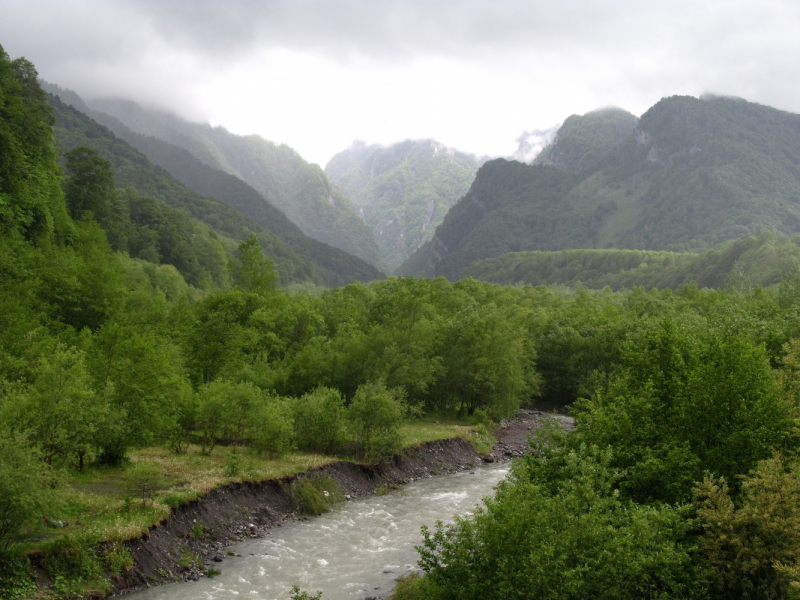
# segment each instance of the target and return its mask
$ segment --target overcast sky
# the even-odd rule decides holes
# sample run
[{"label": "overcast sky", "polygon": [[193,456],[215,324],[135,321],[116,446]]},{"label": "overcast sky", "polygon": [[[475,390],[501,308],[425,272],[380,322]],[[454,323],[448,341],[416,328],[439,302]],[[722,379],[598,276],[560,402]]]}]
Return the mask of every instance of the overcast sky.
[{"label": "overcast sky", "polygon": [[433,138],[458,149],[483,155],[510,155],[522,131],[545,130],[572,114],[614,104],[639,115],[662,97],[677,94],[725,93],[800,113],[800,1],[569,0],[492,1],[285,0],[264,1],[206,0],[0,0],[0,43],[11,57],[26,56],[46,79],[88,97],[123,97],[176,112],[187,118],[220,124],[237,133],[258,133],[268,139],[289,144],[309,160],[321,164],[356,139],[385,144],[409,138]]}]

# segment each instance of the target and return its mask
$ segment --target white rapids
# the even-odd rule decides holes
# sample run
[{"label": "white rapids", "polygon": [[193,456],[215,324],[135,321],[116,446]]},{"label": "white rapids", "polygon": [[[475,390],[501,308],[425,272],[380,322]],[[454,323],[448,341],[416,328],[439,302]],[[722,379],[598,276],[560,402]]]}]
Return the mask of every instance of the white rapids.
[{"label": "white rapids", "polygon": [[130,594],[130,600],[222,600],[231,598],[261,600],[288,600],[293,584],[312,594],[322,590],[324,600],[358,600],[375,596],[384,597],[390,593],[398,576],[418,568],[416,546],[422,542],[420,527],[425,524],[432,528],[437,520],[452,522],[453,515],[470,513],[484,497],[492,494],[494,486],[508,474],[509,463],[478,466],[472,471],[414,481],[383,496],[372,496],[347,502],[341,509],[306,521],[294,521],[272,529],[266,538],[236,544],[231,550],[243,556],[227,558],[214,566],[223,572],[211,579],[165,585]]}]

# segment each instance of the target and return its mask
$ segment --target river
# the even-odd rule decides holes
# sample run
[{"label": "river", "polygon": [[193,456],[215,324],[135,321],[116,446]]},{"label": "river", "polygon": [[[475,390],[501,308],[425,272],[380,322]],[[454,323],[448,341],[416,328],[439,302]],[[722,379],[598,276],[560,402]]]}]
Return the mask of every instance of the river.
[{"label": "river", "polygon": [[214,566],[223,572],[211,579],[164,585],[128,595],[131,600],[213,600],[235,598],[242,600],[287,600],[293,584],[310,593],[322,590],[324,600],[360,600],[367,597],[386,596],[393,589],[397,576],[416,568],[417,554],[414,546],[421,542],[420,525],[433,526],[437,520],[452,522],[453,515],[469,513],[485,497],[493,493],[493,487],[507,475],[511,463],[498,463],[477,467],[472,471],[414,481],[382,496],[372,496],[349,501],[339,510],[304,521],[294,521],[272,529],[266,538],[243,542],[230,549],[243,556],[227,558]]}]

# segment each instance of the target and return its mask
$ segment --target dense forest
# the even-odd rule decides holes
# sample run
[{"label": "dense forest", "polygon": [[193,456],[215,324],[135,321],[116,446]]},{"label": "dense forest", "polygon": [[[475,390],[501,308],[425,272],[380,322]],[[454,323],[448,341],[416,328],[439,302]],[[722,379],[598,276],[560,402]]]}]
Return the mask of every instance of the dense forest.
[{"label": "dense forest", "polygon": [[[450,210],[431,241],[426,243],[395,272],[401,275],[458,277],[473,262],[512,252],[611,248],[645,250],[690,251],[707,250],[729,240],[770,231],[790,236],[800,232],[800,166],[795,158],[800,152],[800,116],[738,99],[718,97],[693,98],[677,96],[663,99],[644,113],[633,131],[630,116],[618,111],[604,111],[567,119],[553,145],[543,151],[541,164],[527,165],[500,159],[483,164],[469,192]],[[614,138],[607,135],[621,115],[628,136],[604,154],[602,141]]]},{"label": "dense forest", "polygon": [[602,249],[565,250],[554,252],[530,252],[508,253],[495,258],[476,261],[463,271],[461,275],[501,284],[558,285],[580,285],[597,290],[609,285],[614,290],[642,286],[647,289],[675,288],[693,282],[702,287],[722,289],[736,281],[738,286],[772,286],[779,283],[800,262],[800,236],[789,237],[764,232],[756,236],[749,236],[725,243],[707,252],[699,253],[635,250]]},{"label": "dense forest", "polygon": [[348,194],[360,214],[373,231],[383,262],[391,272],[401,265],[421,244],[429,240],[447,212],[467,191],[481,162],[477,157],[456,151],[432,140],[406,141],[386,147],[355,142],[347,149],[334,156],[324,168],[328,177]]},{"label": "dense forest", "polygon": [[[131,556],[120,542],[136,537],[175,507],[227,481],[244,481],[297,472],[297,465],[336,455],[371,463],[392,455],[404,445],[403,427],[423,416],[461,420],[481,435],[522,405],[569,409],[577,418],[577,430],[567,436],[554,426],[537,433],[530,455],[514,464],[509,480],[475,514],[425,532],[419,555],[425,577],[401,580],[395,598],[792,598],[800,587],[800,429],[800,272],[789,260],[778,284],[766,289],[748,281],[745,266],[729,271],[721,290],[701,289],[695,282],[661,290],[511,286],[468,280],[390,278],[307,294],[286,292],[275,284],[283,274],[264,253],[260,230],[227,237],[214,232],[192,212],[194,192],[182,190],[186,205],[170,206],[163,190],[178,183],[153,166],[147,179],[126,168],[142,154],[116,154],[82,143],[91,135],[54,117],[60,110],[80,122],[80,113],[47,98],[32,64],[0,52],[0,569],[0,595],[11,600],[37,594],[63,598],[107,593],[110,578],[130,568]],[[793,255],[794,244],[773,236],[741,241],[733,263],[763,251]],[[39,592],[33,562],[52,584]],[[98,124],[92,134],[110,146],[114,139]],[[75,143],[55,143],[61,127]],[[206,201],[224,217],[228,205]],[[729,248],[716,256],[721,263],[734,256]]]}]

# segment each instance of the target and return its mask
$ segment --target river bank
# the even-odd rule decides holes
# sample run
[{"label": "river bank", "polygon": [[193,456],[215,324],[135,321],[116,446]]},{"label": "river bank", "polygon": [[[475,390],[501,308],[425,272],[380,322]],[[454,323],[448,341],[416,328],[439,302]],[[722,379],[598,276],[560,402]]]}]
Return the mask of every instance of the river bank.
[{"label": "river bank", "polygon": [[201,497],[171,511],[168,517],[150,528],[145,535],[125,543],[133,559],[133,566],[125,574],[112,577],[112,595],[117,596],[136,590],[173,581],[185,581],[207,576],[208,570],[225,557],[231,545],[245,540],[265,537],[271,529],[299,516],[293,512],[291,484],[300,477],[322,474],[335,478],[349,499],[375,494],[376,489],[400,485],[422,478],[468,470],[481,462],[501,461],[524,455],[528,448],[527,437],[539,423],[541,413],[520,410],[515,417],[503,423],[494,433],[497,441],[492,452],[482,456],[463,438],[442,439],[424,443],[378,465],[370,466],[344,461],[339,461],[297,475],[258,482],[233,483],[214,489]]}]

